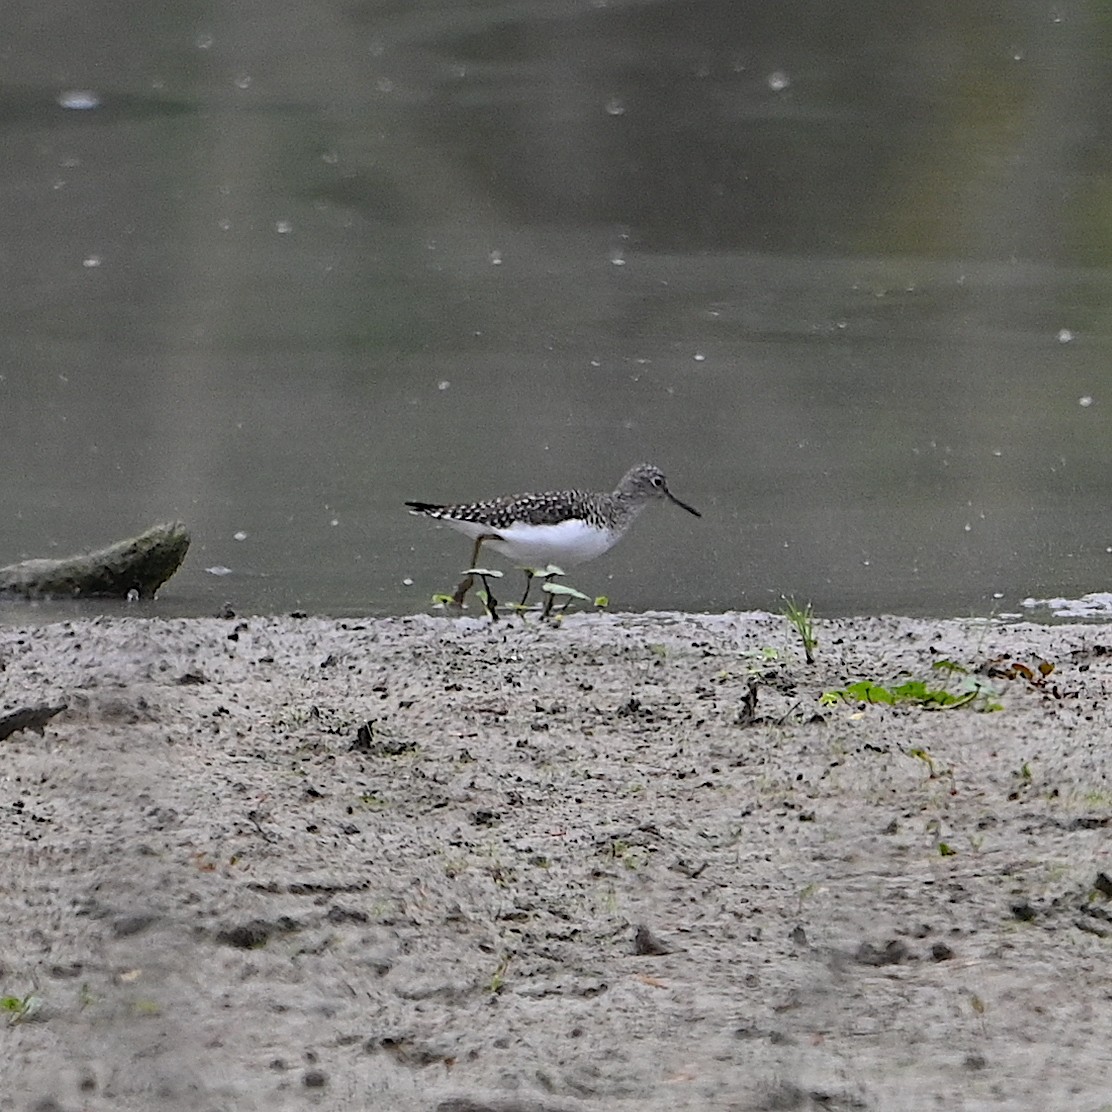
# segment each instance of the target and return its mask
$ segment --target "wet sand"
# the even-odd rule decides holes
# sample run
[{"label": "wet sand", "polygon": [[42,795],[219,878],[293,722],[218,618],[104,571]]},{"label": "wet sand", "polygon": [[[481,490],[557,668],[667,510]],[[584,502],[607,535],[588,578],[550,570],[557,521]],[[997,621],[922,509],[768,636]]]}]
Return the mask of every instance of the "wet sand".
[{"label": "wet sand", "polygon": [[[808,666],[779,616],[575,616],[559,627],[437,619],[88,620],[0,631],[0,709],[66,704],[40,735],[23,730],[1,742],[0,956],[5,1090],[21,1110],[375,1109],[509,1112],[818,1109],[1107,1110],[1112,1072],[1112,753],[1107,696],[1112,676],[1112,631],[1102,626],[870,619],[821,622],[816,663]],[[821,702],[821,693],[867,679],[892,687],[913,678],[959,693],[977,682],[991,687],[956,709]]]}]

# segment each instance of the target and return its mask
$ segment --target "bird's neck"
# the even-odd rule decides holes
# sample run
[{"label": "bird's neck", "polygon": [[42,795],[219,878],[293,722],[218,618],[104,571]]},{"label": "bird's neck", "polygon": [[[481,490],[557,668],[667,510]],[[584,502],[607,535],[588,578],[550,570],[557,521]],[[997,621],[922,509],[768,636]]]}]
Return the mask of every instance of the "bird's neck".
[{"label": "bird's neck", "polygon": [[646,501],[619,490],[615,492],[614,499],[615,514],[617,527],[622,531],[643,512],[647,505]]}]

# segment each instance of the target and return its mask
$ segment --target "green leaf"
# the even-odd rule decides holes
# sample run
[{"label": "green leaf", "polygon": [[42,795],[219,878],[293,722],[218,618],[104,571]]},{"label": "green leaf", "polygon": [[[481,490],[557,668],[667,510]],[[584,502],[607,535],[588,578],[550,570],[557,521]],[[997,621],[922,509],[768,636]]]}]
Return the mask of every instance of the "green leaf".
[{"label": "green leaf", "polygon": [[976,695],[976,690],[962,695],[956,695],[943,689],[933,689],[928,687],[924,681],[909,681],[894,689],[892,693],[896,701],[904,701],[915,702],[925,706],[946,707],[958,705],[967,702]]},{"label": "green leaf", "polygon": [[847,686],[844,690],[844,697],[849,700],[883,704],[893,704],[895,700],[893,693],[883,686],[872,681],[866,680],[856,682]]},{"label": "green leaf", "polygon": [[564,569],[551,564],[542,569],[536,568],[529,568],[525,570],[531,573],[534,578],[543,579],[558,577],[565,575]]},{"label": "green leaf", "polygon": [[892,689],[891,694],[893,701],[906,700],[913,700],[917,701],[928,700],[932,694],[927,687],[924,681],[908,681]]},{"label": "green leaf", "polygon": [[946,659],[931,663],[931,669],[939,671],[943,671],[951,673],[968,674],[969,669],[961,665],[954,661]]},{"label": "green leaf", "polygon": [[495,578],[502,578],[505,574],[501,571],[496,569],[476,568],[469,568],[463,573],[466,575],[474,575]]},{"label": "green leaf", "polygon": [[567,585],[551,583],[546,582],[542,585],[542,589],[547,592],[554,595],[582,600],[588,602],[593,601],[589,596]]},{"label": "green leaf", "polygon": [[923,761],[928,767],[933,780],[935,771],[935,763],[933,758],[925,748],[919,747],[912,747],[906,751],[907,755],[911,757]]},{"label": "green leaf", "polygon": [[[820,698],[820,705],[828,705],[840,701],[890,705],[901,703],[911,703],[927,709],[952,709],[967,705],[985,693],[981,685],[976,683],[961,693],[954,693],[941,688],[931,688],[923,680],[910,680],[889,689],[868,679],[847,685],[845,688],[824,692]],[[996,704],[989,709],[1000,709]]]},{"label": "green leaf", "polygon": [[594,598],[594,606],[597,608],[604,608],[608,607],[609,601],[608,596],[601,595]]}]

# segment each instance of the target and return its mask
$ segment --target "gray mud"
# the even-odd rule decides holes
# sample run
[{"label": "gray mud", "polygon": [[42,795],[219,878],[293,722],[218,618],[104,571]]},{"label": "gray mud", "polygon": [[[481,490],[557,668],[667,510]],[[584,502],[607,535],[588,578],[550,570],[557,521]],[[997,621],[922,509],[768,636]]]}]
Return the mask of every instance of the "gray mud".
[{"label": "gray mud", "polygon": [[[766,615],[574,617],[559,628],[423,619],[92,620],[0,632],[0,713],[65,703],[67,711],[0,743],[0,979],[4,1106],[93,1112],[330,1109],[550,1112],[566,1110],[1093,1110],[1112,1107],[1112,746],[1109,729],[1112,629],[884,619],[822,623],[816,665],[804,665],[781,620]],[[995,711],[847,704],[820,706],[820,693],[855,680],[943,679],[937,660],[993,669]],[[758,704],[741,709],[752,678]]]}]

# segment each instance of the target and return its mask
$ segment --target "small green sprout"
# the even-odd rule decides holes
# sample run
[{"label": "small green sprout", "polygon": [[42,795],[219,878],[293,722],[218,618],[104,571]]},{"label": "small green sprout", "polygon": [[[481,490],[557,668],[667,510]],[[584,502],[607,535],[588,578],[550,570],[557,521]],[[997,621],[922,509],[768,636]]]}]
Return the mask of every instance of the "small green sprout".
[{"label": "small green sprout", "polygon": [[9,1026],[13,1026],[32,1017],[41,1008],[42,1000],[33,991],[21,997],[9,995],[0,997],[0,1012],[7,1013]]},{"label": "small green sprout", "polygon": [[937,671],[964,675],[969,673],[969,669],[951,660],[946,659],[934,662],[931,665],[932,670]]},{"label": "small green sprout", "polygon": [[594,598],[567,585],[554,582],[566,573],[558,565],[550,564],[543,568],[523,568],[526,578],[526,589],[520,601],[511,608],[523,617],[531,608],[527,604],[534,580],[542,580],[542,590],[546,596],[540,615],[541,619],[547,619],[552,613],[556,598],[564,599],[563,604],[556,612],[557,621],[568,610],[573,601],[577,600],[592,604],[597,608],[605,608],[610,600],[605,596],[598,596]]},{"label": "small green sprout", "polygon": [[796,631],[802,643],[807,664],[814,664],[814,651],[819,644],[815,632],[813,608],[809,602],[803,607],[798,606],[793,598],[781,596],[784,607],[782,613],[789,623]]},{"label": "small green sprout", "polygon": [[490,979],[489,986],[489,991],[491,995],[496,995],[500,994],[504,986],[506,973],[512,959],[511,955],[504,955],[495,969]]},{"label": "small green sprout", "polygon": [[497,603],[491,590],[489,580],[503,578],[504,574],[501,570],[473,567],[464,571],[465,577],[477,576],[483,584],[483,590],[479,592],[479,596],[487,613],[493,622],[498,622]]},{"label": "small green sprout", "polygon": [[535,579],[546,580],[563,576],[565,571],[553,563],[542,568],[526,568],[522,569],[526,577],[526,588],[520,601],[514,608],[518,613],[522,614],[526,611],[528,598],[532,588],[532,584]]},{"label": "small green sprout", "polygon": [[912,747],[906,751],[908,756],[919,760],[925,763],[930,771],[930,775],[934,777],[936,770],[934,759],[926,749],[921,747]]},{"label": "small green sprout", "polygon": [[802,887],[797,894],[797,914],[802,915],[805,902],[821,890],[818,883],[811,883]]}]

